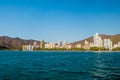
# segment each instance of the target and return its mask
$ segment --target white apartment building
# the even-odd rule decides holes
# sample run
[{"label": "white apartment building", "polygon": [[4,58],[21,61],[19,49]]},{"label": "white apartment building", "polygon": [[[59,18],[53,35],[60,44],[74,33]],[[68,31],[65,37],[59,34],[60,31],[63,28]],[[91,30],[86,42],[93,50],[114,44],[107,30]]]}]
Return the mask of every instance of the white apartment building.
[{"label": "white apartment building", "polygon": [[113,48],[117,48],[118,46],[118,44],[114,44]]},{"label": "white apartment building", "polygon": [[50,48],[50,47],[49,43],[46,43],[45,46],[45,48]]},{"label": "white apartment building", "polygon": [[45,44],[45,48],[50,48],[48,49],[55,48],[56,47],[55,43],[54,43],[50,42],[52,43],[47,43]]},{"label": "white apartment building", "polygon": [[61,41],[57,43],[57,47],[60,48],[63,46],[63,45]]},{"label": "white apartment building", "polygon": [[23,47],[23,51],[33,51],[33,48],[35,48],[31,45],[24,45]]},{"label": "white apartment building", "polygon": [[81,48],[83,46],[81,44],[77,44],[76,47],[77,48]]},{"label": "white apartment building", "polygon": [[98,33],[96,33],[93,37],[94,42],[94,46],[97,47],[102,47],[103,46],[103,42],[101,37],[100,37]]},{"label": "white apartment building", "polygon": [[117,43],[119,44],[114,44],[113,48],[115,48],[120,47],[120,42]]},{"label": "white apartment building", "polygon": [[63,44],[63,48],[67,48],[68,42],[64,41]]},{"label": "white apartment building", "polygon": [[112,50],[112,41],[109,39],[104,39],[104,47],[110,50]]},{"label": "white apartment building", "polygon": [[68,45],[62,47],[60,48],[70,49],[73,47],[69,44],[66,44]]},{"label": "white apartment building", "polygon": [[118,42],[118,47],[120,47],[120,42]]}]

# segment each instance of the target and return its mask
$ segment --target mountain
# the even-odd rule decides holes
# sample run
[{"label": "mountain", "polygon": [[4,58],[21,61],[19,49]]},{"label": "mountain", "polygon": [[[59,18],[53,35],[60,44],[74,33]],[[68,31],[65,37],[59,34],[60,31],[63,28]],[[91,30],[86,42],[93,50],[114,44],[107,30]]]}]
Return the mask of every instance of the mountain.
[{"label": "mountain", "polygon": [[[28,40],[23,39],[16,37],[18,38],[13,38],[6,36],[0,36],[0,49],[21,49],[23,45],[29,45],[29,44],[33,45],[34,41],[36,41],[39,46],[40,42],[35,40]],[[100,35],[103,40],[104,38],[111,39],[113,43],[114,44],[118,44],[116,43],[120,42],[120,34],[113,35],[109,35],[101,34]],[[84,41],[87,40],[89,42],[93,42],[93,36],[90,37],[80,41],[75,41],[77,42],[70,43],[73,47],[77,45],[77,44],[81,44],[83,46],[84,45]]]},{"label": "mountain", "polygon": [[40,42],[35,40],[26,40],[16,37],[18,38],[13,38],[6,36],[0,36],[0,49],[21,49],[23,45],[33,44],[34,41],[36,41],[38,43]]},{"label": "mountain", "polygon": [[[106,39],[110,39],[113,43],[114,44],[118,44],[116,43],[120,42],[120,34],[112,35],[99,34],[101,35],[99,36],[103,39],[102,40],[106,38]],[[92,36],[88,38],[87,38],[83,40],[77,41],[69,44],[73,45],[71,46],[73,47],[77,45],[77,44],[81,44],[83,46],[84,45],[84,41],[86,40],[91,43],[92,41],[93,43],[93,36]]]}]

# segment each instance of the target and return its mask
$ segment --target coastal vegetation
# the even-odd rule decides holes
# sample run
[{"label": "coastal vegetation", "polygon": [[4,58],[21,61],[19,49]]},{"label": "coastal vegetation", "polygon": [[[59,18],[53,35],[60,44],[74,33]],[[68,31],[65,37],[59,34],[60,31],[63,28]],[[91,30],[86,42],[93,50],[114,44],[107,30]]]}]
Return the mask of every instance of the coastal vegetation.
[{"label": "coastal vegetation", "polygon": [[120,47],[116,47],[118,48],[113,48],[113,51],[120,51]]},{"label": "coastal vegetation", "polygon": [[[45,50],[54,51],[52,50],[59,51],[108,51],[110,50],[104,47],[91,47],[90,49],[78,48],[73,48],[69,49],[63,48],[34,48],[34,50]],[[120,51],[120,47],[113,49],[113,51]]]},{"label": "coastal vegetation", "polygon": [[[26,40],[19,38],[13,38],[6,36],[1,36],[0,39],[0,50],[23,50],[23,45],[30,45],[28,44],[33,45],[34,42],[36,42],[36,44],[40,44],[40,41],[32,40]],[[86,39],[88,42],[93,42],[93,37],[90,37],[81,41],[74,42],[69,44],[70,45],[73,47],[69,49],[67,48],[55,48],[57,47],[53,48],[41,48],[37,47],[39,48],[34,48],[34,50],[54,50],[69,51],[67,50],[74,51],[108,51],[110,50],[104,47],[90,47],[86,49],[87,48],[76,48],[75,46],[79,44],[81,44],[81,46],[83,46]],[[102,34],[100,35],[102,39],[104,38],[108,38],[112,40],[113,44],[113,45],[118,43],[119,41],[120,43],[120,34],[112,35],[104,35]],[[110,51],[120,51],[120,47],[115,47],[117,48],[114,48]],[[46,43],[48,42],[43,42]]]},{"label": "coastal vegetation", "polygon": [[73,48],[69,49],[63,48],[34,48],[34,50],[48,50],[52,51],[50,50],[62,51],[70,51],[68,50],[75,51],[86,51],[86,49],[82,48]]},{"label": "coastal vegetation", "polygon": [[66,50],[68,49],[62,48],[34,48],[34,50]]},{"label": "coastal vegetation", "polygon": [[[37,51],[35,50],[39,51],[43,50],[52,51],[108,51],[110,50],[104,47],[90,47],[89,49],[79,48],[73,48],[69,49],[63,48],[34,48],[34,51]],[[113,48],[112,51],[120,51],[120,47],[115,47],[117,48]],[[0,49],[1,50],[15,50],[13,49],[1,48]],[[18,48],[20,49],[14,49],[16,50],[22,50],[22,48]]]},{"label": "coastal vegetation", "polygon": [[71,48],[71,50],[76,51],[86,51],[86,49],[82,48]]},{"label": "coastal vegetation", "polygon": [[110,50],[104,47],[90,47],[90,49],[88,50],[95,51],[107,51]]}]

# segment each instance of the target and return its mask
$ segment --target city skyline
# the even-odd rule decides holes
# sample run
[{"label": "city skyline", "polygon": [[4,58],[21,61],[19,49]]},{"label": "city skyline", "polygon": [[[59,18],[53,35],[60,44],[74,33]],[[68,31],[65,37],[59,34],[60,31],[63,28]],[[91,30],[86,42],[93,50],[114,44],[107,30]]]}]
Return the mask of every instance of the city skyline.
[{"label": "city skyline", "polygon": [[38,42],[34,41],[33,44],[25,45],[24,44],[22,49],[25,51],[27,50],[31,51],[36,50],[89,50],[102,51],[106,51],[104,50],[109,51],[107,50],[111,51],[119,48],[120,47],[120,43],[118,40],[118,42],[113,44],[113,41],[109,38],[105,38],[105,36],[102,40],[102,37],[97,33],[93,35],[93,41],[87,41],[87,39],[84,40],[84,44],[79,43],[81,42],[78,43],[77,41],[77,44],[72,43],[70,44],[67,42],[66,41],[62,42],[56,42],[58,43],[54,42],[47,42],[47,43],[43,41],[45,40],[41,40],[40,43],[36,43]]},{"label": "city skyline", "polygon": [[43,40],[50,42],[64,41],[73,42],[77,40],[81,40],[86,38],[96,33],[96,32],[104,34],[114,35],[115,34],[119,34],[120,24],[120,4],[119,6],[120,1],[118,0],[73,0],[50,0],[23,0],[2,0],[4,1],[0,1],[0,26],[0,36],[4,36],[19,37],[24,39],[28,39]]}]

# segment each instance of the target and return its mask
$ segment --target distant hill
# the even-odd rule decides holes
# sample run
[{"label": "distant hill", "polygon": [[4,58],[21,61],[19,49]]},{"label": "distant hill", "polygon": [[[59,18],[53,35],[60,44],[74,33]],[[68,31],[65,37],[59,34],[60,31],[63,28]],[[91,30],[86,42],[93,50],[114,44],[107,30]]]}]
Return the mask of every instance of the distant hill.
[{"label": "distant hill", "polygon": [[[0,49],[21,49],[23,45],[34,44],[32,43],[36,40],[26,40],[19,38],[13,38],[6,36],[0,36]],[[36,42],[39,43],[39,41]]]},{"label": "distant hill", "polygon": [[[29,44],[33,45],[34,41],[36,41],[39,46],[40,42],[35,40],[28,40],[23,39],[16,37],[18,38],[13,38],[6,36],[0,36],[0,49],[21,49],[23,45],[29,45]],[[103,38],[101,39],[107,38],[111,39],[114,45],[115,44],[117,43],[120,42],[120,34],[113,35],[109,35],[101,34],[99,35]],[[80,41],[75,41],[77,42],[70,43],[73,47],[77,45],[77,44],[81,44],[84,45],[84,41],[87,40],[89,42],[93,42],[93,36],[92,36],[88,38]]]},{"label": "distant hill", "polygon": [[[120,34],[113,35],[109,35],[101,34],[100,35],[103,40],[104,38],[109,39],[114,43],[112,44],[118,44],[116,43],[120,42]],[[70,43],[73,47],[77,45],[77,44],[81,44],[83,46],[84,45],[84,41],[87,40],[89,42],[93,42],[93,36],[90,37],[83,40],[78,41],[71,43]]]}]

